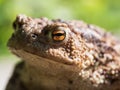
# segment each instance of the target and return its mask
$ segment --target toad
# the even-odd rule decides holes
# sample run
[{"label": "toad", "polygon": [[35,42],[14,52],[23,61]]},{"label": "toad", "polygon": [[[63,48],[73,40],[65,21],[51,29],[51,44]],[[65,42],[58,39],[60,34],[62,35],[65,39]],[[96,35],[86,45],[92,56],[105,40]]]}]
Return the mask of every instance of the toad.
[{"label": "toad", "polygon": [[108,32],[107,33],[104,29],[94,25],[85,23],[86,22],[76,20],[66,21],[59,19],[53,20],[49,20],[45,17],[41,18],[32,18],[25,15],[18,15],[15,20],[13,24],[14,32],[8,42],[8,46],[12,53],[16,55],[21,58],[21,62],[18,64],[16,66],[13,74],[7,85],[6,90],[120,90],[120,41],[115,37]]}]

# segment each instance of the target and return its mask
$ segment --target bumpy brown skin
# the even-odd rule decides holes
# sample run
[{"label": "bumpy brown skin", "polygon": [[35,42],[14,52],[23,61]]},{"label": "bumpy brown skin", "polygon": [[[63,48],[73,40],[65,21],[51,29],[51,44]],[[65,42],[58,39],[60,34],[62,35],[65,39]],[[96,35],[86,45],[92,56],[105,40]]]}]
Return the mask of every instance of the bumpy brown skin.
[{"label": "bumpy brown skin", "polygon": [[[46,18],[40,18],[34,19],[30,17],[28,17],[24,15],[18,15],[13,25],[14,29],[14,32],[8,43],[8,46],[12,52],[13,53],[23,59],[22,63],[18,64],[15,69],[13,75],[8,84],[6,88],[6,90],[120,90],[120,41],[119,41],[109,33],[107,33],[102,29],[93,25],[87,24],[81,21],[71,21],[53,20],[49,20]],[[53,34],[50,33],[58,29],[65,31],[65,39],[60,41],[55,41],[52,37]]]}]

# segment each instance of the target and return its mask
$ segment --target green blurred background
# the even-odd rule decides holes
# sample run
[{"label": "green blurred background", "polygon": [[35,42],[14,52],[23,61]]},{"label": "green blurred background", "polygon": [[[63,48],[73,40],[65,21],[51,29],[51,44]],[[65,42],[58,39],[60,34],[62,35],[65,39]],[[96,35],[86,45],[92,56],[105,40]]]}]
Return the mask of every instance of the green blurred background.
[{"label": "green blurred background", "polygon": [[111,31],[113,33],[115,33],[119,35],[120,31],[120,0],[0,0],[0,57],[10,55],[10,54],[7,47],[6,48],[6,44],[13,31],[12,28],[12,23],[17,15],[20,14],[25,14],[29,16],[36,17],[48,17],[49,19],[53,19],[60,18],[66,20],[73,20],[71,19],[83,20],[88,23],[96,24],[97,25]]}]

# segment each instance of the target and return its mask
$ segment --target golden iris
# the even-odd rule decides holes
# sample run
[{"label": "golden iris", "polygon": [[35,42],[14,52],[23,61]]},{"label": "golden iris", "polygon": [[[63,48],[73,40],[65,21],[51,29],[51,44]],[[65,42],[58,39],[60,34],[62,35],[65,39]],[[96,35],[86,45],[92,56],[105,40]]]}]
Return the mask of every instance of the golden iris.
[{"label": "golden iris", "polygon": [[65,31],[63,30],[54,30],[52,33],[52,39],[55,41],[63,41],[65,39],[66,35]]}]

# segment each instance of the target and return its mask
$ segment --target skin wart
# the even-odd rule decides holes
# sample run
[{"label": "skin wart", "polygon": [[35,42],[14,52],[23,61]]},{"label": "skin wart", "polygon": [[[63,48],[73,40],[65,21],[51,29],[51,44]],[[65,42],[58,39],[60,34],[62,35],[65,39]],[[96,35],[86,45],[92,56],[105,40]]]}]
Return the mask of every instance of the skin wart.
[{"label": "skin wart", "polygon": [[64,21],[59,19],[55,20],[49,20],[46,18],[33,18],[23,15],[18,15],[15,20],[13,24],[14,32],[8,42],[8,46],[12,53],[16,55],[22,59],[22,62],[17,65],[16,66],[13,75],[9,81],[6,90],[120,90],[120,41],[116,39],[116,38],[109,33],[104,31],[105,30],[94,25],[88,24],[82,21],[75,21],[77,20],[69,21]]}]

